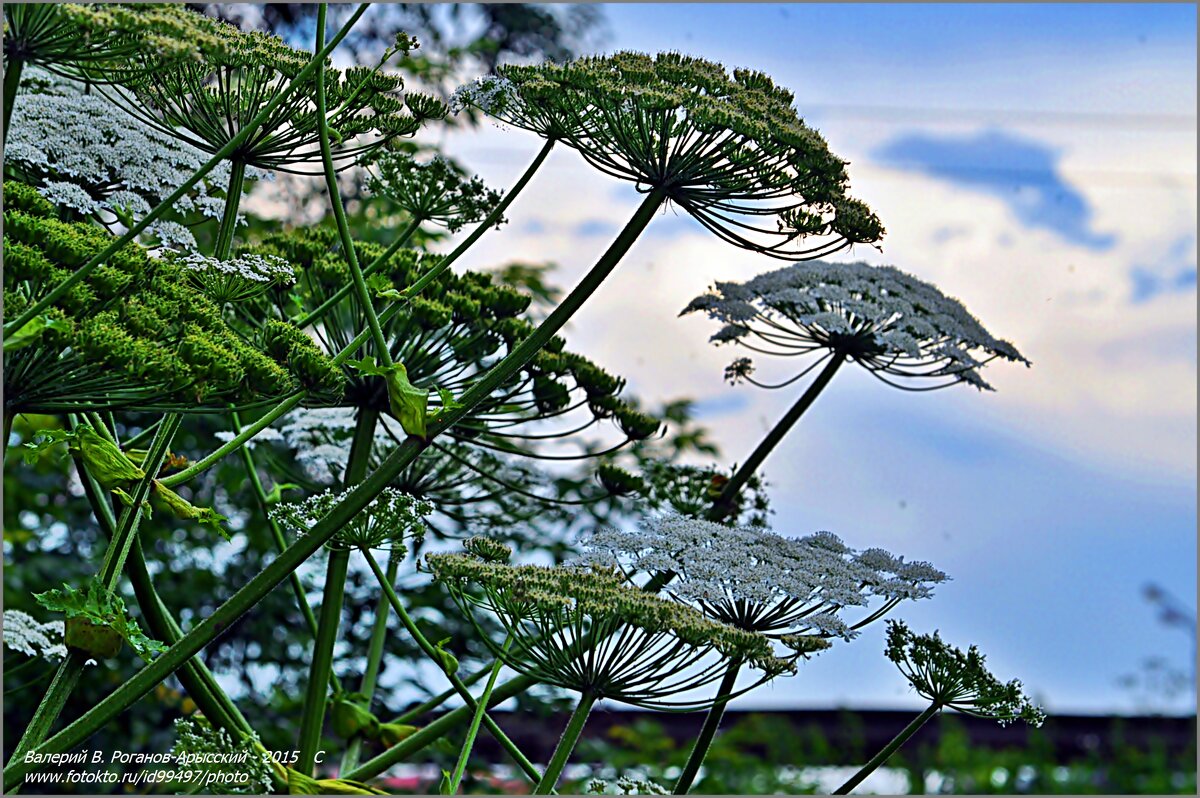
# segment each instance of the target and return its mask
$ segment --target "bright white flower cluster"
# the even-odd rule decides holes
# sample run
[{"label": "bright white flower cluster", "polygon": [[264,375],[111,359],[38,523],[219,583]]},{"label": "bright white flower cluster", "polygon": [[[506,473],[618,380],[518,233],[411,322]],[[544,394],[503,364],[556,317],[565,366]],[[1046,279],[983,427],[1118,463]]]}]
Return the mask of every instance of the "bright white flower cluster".
[{"label": "bright white flower cluster", "polygon": [[671,795],[670,791],[650,779],[625,775],[618,778],[614,786],[602,779],[591,779],[585,788],[585,794],[602,795],[606,794],[629,795]]},{"label": "bright white flower cluster", "polygon": [[[172,193],[209,159],[203,152],[138,122],[102,97],[82,94],[76,85],[56,78],[46,81],[39,80],[25,83],[35,93],[22,93],[15,104],[4,155],[6,165],[42,182],[38,190],[51,201],[86,214],[127,212],[141,216]],[[225,189],[229,178],[229,165],[223,162],[175,205],[179,210],[219,220],[224,211],[225,200],[210,193]],[[175,222],[156,222],[147,231],[169,248],[196,248],[195,239],[187,228]],[[247,178],[259,180],[268,175],[261,170],[247,169]]]},{"label": "bright white flower cluster", "polygon": [[222,275],[239,277],[251,282],[264,283],[280,282],[290,284],[295,282],[294,268],[285,260],[277,256],[252,254],[239,255],[226,260],[220,260],[193,251],[177,260],[191,271],[217,273]]},{"label": "bright white flower cluster", "polygon": [[991,387],[978,376],[977,369],[994,357],[1029,364],[1010,342],[994,338],[958,300],[945,296],[936,287],[890,266],[812,261],[762,274],[744,283],[720,282],[708,293],[693,300],[682,313],[702,312],[726,325],[710,338],[716,343],[742,342],[768,354],[794,354],[798,351],[829,349],[841,352],[876,372],[908,377],[950,377],[987,389]]},{"label": "bright white flower cluster", "polygon": [[41,623],[25,612],[18,610],[4,610],[2,623],[3,643],[5,647],[32,657],[42,657],[52,660],[56,660],[66,656],[67,650],[62,641],[65,627],[63,620]]},{"label": "bright white flower cluster", "polygon": [[846,546],[835,534],[820,532],[800,538],[789,538],[758,528],[728,526],[671,513],[644,518],[635,532],[606,527],[586,535],[581,542],[585,550],[579,561],[586,565],[619,567],[629,574],[671,572],[677,576],[666,587],[678,600],[696,604],[709,615],[732,625],[773,634],[816,634],[851,639],[865,620],[850,625],[837,614],[846,607],[868,605],[874,597],[883,599],[883,607],[866,616],[871,621],[903,599],[929,598],[932,586],[947,579],[946,575],[926,562],[909,562],[876,548],[858,552]]},{"label": "bright white flower cluster", "polygon": [[466,108],[476,107],[486,114],[495,112],[514,100],[516,93],[514,85],[508,79],[494,76],[477,77],[473,82],[461,86],[453,92],[449,104],[450,112],[456,116]]},{"label": "bright white flower cluster", "polygon": [[[345,548],[372,548],[401,545],[406,538],[422,539],[424,534],[424,519],[435,511],[432,503],[393,488],[387,488],[351,519],[341,526],[327,545]],[[297,502],[276,505],[269,511],[275,520],[296,535],[305,535],[349,494],[348,490],[328,490]]]},{"label": "bright white flower cluster", "polygon": [[[355,423],[355,408],[302,408],[288,413],[278,431],[283,442],[294,451],[297,461],[311,480],[324,484],[331,484],[342,479],[349,457]],[[381,415],[376,426],[374,445],[381,448],[393,446],[397,437],[402,441],[406,436],[395,419],[387,415]]]}]

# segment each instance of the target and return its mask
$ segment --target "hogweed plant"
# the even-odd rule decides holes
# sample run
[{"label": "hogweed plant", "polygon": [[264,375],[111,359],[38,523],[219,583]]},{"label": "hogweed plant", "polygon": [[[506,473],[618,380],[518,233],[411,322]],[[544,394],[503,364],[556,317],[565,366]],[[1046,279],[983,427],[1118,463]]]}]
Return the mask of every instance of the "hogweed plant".
[{"label": "hogweed plant", "polygon": [[[709,712],[675,791],[685,793],[700,772],[726,704],[840,641],[947,579],[937,568],[874,548],[853,550],[829,532],[792,538],[769,531],[769,488],[757,469],[842,362],[854,361],[888,382],[986,385],[977,372],[990,359],[1026,362],[1011,344],[994,339],[956,302],[895,269],[807,261],[883,238],[882,222],[849,192],[847,165],[801,117],[792,94],[763,74],[673,53],[584,57],[558,64],[507,65],[459,90],[450,105],[408,89],[399,72],[418,43],[402,33],[371,65],[334,69],[335,51],[368,10],[358,5],[330,38],[321,4],[311,51],[170,5],[5,5],[4,425],[6,466],[13,482],[60,480],[49,506],[11,494],[19,527],[72,507],[72,552],[89,534],[100,546],[67,570],[66,584],[37,584],[4,618],[4,640],[39,698],[4,769],[6,791],[111,725],[168,678],[176,678],[200,714],[178,721],[175,752],[259,759],[226,789],[376,795],[375,778],[433,746],[458,750],[441,790],[468,789],[477,734],[490,734],[535,793],[556,788],[596,701]],[[667,204],[682,209],[718,238],[764,257],[805,262],[717,289],[688,306],[725,324],[716,337],[770,356],[824,352],[828,365],[794,411],[739,468],[676,463],[687,452],[719,455],[699,431],[679,431],[680,409],[648,414],[617,373],[569,348],[561,333]],[[570,291],[523,290],[503,278],[541,268],[451,270],[484,235],[523,213],[516,201],[558,144],[644,195],[641,206]],[[306,673],[276,685],[287,706],[269,728],[201,655],[287,580]],[[974,649],[966,654],[893,625],[887,654],[933,706],[1004,718],[1035,716],[1017,688],[991,679]],[[448,112],[470,109],[545,140],[514,185],[494,190],[434,149],[406,141],[438,130]],[[531,761],[490,710],[508,700],[567,692],[579,697],[559,745],[545,767]],[[263,225],[244,196],[284,171],[322,178],[331,218],[321,225]],[[220,560],[266,564],[215,596],[183,596],[210,609],[204,617],[164,579],[181,539]],[[96,674],[131,665],[130,676],[76,717],[61,718]],[[371,230],[373,213],[351,216],[341,195],[348,178],[397,225]],[[392,716],[397,669],[421,684],[429,700]],[[5,534],[7,567],[19,570],[44,541]],[[270,755],[259,733],[292,737],[297,756],[284,762]],[[753,381],[753,365],[739,360],[729,375]],[[303,581],[321,570],[319,606]],[[458,236],[445,253],[432,227]],[[620,791],[661,789],[629,777]],[[466,538],[464,554],[445,551],[449,540]],[[329,741],[341,749],[317,764]]]}]

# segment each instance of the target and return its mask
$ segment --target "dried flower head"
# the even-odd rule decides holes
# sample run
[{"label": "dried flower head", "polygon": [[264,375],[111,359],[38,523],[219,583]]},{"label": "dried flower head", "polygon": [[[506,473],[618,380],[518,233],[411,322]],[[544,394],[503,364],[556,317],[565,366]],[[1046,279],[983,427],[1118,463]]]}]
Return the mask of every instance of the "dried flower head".
[{"label": "dried flower head", "polygon": [[[814,262],[790,266],[755,277],[744,283],[718,282],[710,292],[693,300],[682,313],[702,312],[725,325],[710,340],[719,343],[732,342],[766,355],[787,356],[822,351],[857,362],[885,383],[909,390],[931,390],[960,382],[991,390],[978,371],[994,358],[1029,364],[1011,343],[992,337],[958,300],[945,296],[936,287],[890,266],[873,266],[863,262],[847,263]],[[753,365],[748,358],[739,358],[727,370],[727,378],[752,382]],[[912,387],[891,380],[933,381],[932,385]]]},{"label": "dried flower head", "polygon": [[[738,659],[762,671],[764,679],[795,671],[791,662],[774,656],[769,638],[713,621],[690,607],[654,596],[630,585],[615,571],[573,567],[515,566],[486,562],[467,554],[435,554],[425,558],[437,580],[445,585],[495,655],[514,669],[546,683],[637,706],[704,708],[713,701],[675,697],[723,677],[727,659]],[[493,613],[511,638],[505,649],[490,639],[473,615],[476,608]]]},{"label": "dried flower head", "polygon": [[[670,513],[644,518],[635,532],[606,527],[584,536],[581,563],[601,567],[617,567],[631,577],[638,573],[668,573],[676,575],[666,588],[672,597],[700,608],[707,615],[728,624],[778,638],[797,635],[851,639],[863,625],[879,618],[902,600],[926,598],[932,594],[932,585],[945,580],[946,575],[924,562],[905,562],[878,548],[856,553],[830,532],[820,532],[800,538],[787,538],[761,528],[735,527]],[[849,623],[838,616],[848,607],[867,607],[874,598],[882,599],[882,604],[855,622]]]},{"label": "dried flower head", "polygon": [[[481,221],[501,200],[500,192],[490,189],[477,177],[470,177],[455,163],[439,155],[426,162],[417,161],[411,154],[400,152],[387,152],[373,156],[369,167],[371,171],[364,186],[367,194],[389,199],[416,221],[432,221],[456,232],[464,226]],[[503,222],[502,218],[497,220],[497,227]]]},{"label": "dried flower head", "polygon": [[[349,521],[344,524],[326,546],[347,549],[402,548],[408,540],[421,540],[425,532],[424,518],[434,512],[433,504],[389,487]],[[348,490],[330,490],[309,497],[301,501],[275,505],[270,511],[273,518],[285,528],[297,535],[305,535],[323,517],[343,500]]]},{"label": "dried flower head", "polygon": [[900,670],[918,693],[940,708],[949,708],[977,717],[995,719],[1003,725],[1018,719],[1039,727],[1047,715],[1024,694],[1020,680],[1002,683],[986,669],[984,656],[973,645],[965,652],[942,641],[937,632],[930,635],[915,635],[902,621],[889,621],[885,654]]},{"label": "dried flower head", "polygon": [[[568,144],[604,173],[636,183],[641,191],[659,190],[722,239],[741,247],[790,261],[819,257],[855,243],[874,243],[884,234],[879,221],[864,204],[847,196],[846,163],[831,153],[825,141],[796,114],[793,94],[775,85],[765,74],[744,70],[727,71],[719,64],[674,53],[647,54],[623,52],[609,56],[581,58],[563,65],[499,66],[498,77],[484,78],[456,94],[455,107],[472,106],[505,123]],[[807,248],[800,243],[815,236],[823,241]]]}]

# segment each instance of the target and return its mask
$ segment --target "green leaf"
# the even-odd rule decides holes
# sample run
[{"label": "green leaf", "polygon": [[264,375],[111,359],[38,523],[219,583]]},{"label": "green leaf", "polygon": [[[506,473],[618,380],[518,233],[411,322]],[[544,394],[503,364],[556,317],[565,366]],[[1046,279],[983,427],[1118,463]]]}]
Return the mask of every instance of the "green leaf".
[{"label": "green leaf", "polygon": [[427,433],[429,390],[419,389],[409,381],[406,368],[402,363],[394,363],[389,367],[378,365],[374,356],[369,356],[357,361],[347,361],[347,365],[354,368],[361,374],[368,376],[382,376],[387,384],[390,410],[400,423],[406,433],[425,438]]},{"label": "green leaf", "polygon": [[48,328],[62,332],[68,332],[71,328],[65,321],[42,315],[32,319],[3,341],[3,351],[12,351],[33,344]]},{"label": "green leaf", "polygon": [[203,526],[208,528],[220,535],[225,541],[231,541],[231,536],[220,523],[228,519],[211,508],[195,506],[165,486],[160,481],[154,480],[152,488],[154,493],[176,517],[185,520],[195,520]]},{"label": "green leaf", "polygon": [[135,481],[144,477],[145,472],[128,459],[122,451],[111,441],[97,433],[91,426],[81,424],[75,430],[75,442],[90,473],[103,487],[110,488],[121,483]]},{"label": "green leaf", "polygon": [[439,795],[450,795],[452,779],[450,771],[443,769],[442,772],[442,778],[439,785]]},{"label": "green leaf", "polygon": [[287,490],[296,490],[301,489],[300,485],[293,483],[275,483],[271,491],[265,496],[265,503],[269,505],[278,504],[283,500],[282,493]]},{"label": "green leaf", "polygon": [[24,448],[23,459],[26,464],[33,465],[47,451],[58,444],[65,442],[69,444],[74,440],[74,433],[59,429],[50,429],[46,430],[39,430],[36,434],[33,441],[23,444]]},{"label": "green leaf", "polygon": [[67,619],[82,618],[96,625],[113,629],[144,659],[149,660],[152,654],[168,650],[164,644],[145,635],[136,621],[129,617],[123,599],[105,588],[98,578],[92,578],[85,592],[66,583],[61,589],[55,589],[34,595],[35,600],[48,610],[64,613]]}]

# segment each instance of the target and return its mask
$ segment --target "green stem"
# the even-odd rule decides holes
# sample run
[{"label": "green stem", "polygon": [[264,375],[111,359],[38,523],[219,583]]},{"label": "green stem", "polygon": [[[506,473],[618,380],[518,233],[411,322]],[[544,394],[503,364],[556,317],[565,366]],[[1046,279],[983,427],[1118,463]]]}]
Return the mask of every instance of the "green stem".
[{"label": "green stem", "polygon": [[225,207],[218,231],[214,252],[214,258],[222,261],[227,260],[231,254],[239,207],[244,184],[246,164],[239,158],[235,157],[230,159],[230,175],[226,193]]},{"label": "green stem", "polygon": [[[366,668],[358,692],[366,697],[366,709],[370,710],[372,704],[385,646],[390,608],[390,604],[386,597],[381,597],[378,604],[367,654]],[[339,773],[351,770],[357,765],[362,745],[362,737],[357,735],[348,742],[338,769]],[[396,546],[390,553],[387,566],[386,577],[388,583],[394,585],[398,574],[400,564],[406,556],[406,550],[401,546]]]},{"label": "green stem", "polygon": [[168,211],[206,175],[222,161],[230,156],[274,114],[277,108],[319,68],[371,4],[363,2],[325,47],[314,55],[312,60],[243,128],[235,135],[186,181],[124,234],[82,266],[12,321],[6,322],[3,328],[5,338],[22,327],[52,304],[120,249],[135,239],[151,224]]},{"label": "green stem", "polygon": [[228,454],[241,447],[263,429],[300,404],[306,395],[301,392],[285,399],[256,421],[243,429],[230,440],[202,459],[193,463],[183,470],[159,480],[165,487],[174,487],[187,481],[216,464]]},{"label": "green stem", "polygon": [[[718,700],[710,709],[683,770],[672,792],[677,795],[687,794],[709,750],[717,732],[728,702],[727,700]],[[742,664],[739,660],[731,661],[718,689],[718,696],[724,696],[732,693]]]},{"label": "green stem", "polygon": [[564,768],[578,741],[596,698],[591,692],[582,692],[579,702],[571,716],[541,780],[535,788],[533,794],[549,794],[554,788]]},{"label": "green stem", "polygon": [[[392,366],[392,358],[358,261],[356,249],[345,214],[333,161],[326,108],[325,70],[323,63],[316,73],[316,111],[319,129],[320,148],[330,204],[333,211],[345,258],[350,270],[354,289],[374,341],[377,356],[381,365],[386,368]],[[319,3],[318,8],[315,50],[321,49],[324,38],[327,9],[327,3]]]},{"label": "green stem", "polygon": [[[431,425],[428,440],[411,436],[394,449],[370,476],[350,492],[304,536],[289,547],[169,649],[77,719],[38,747],[38,754],[63,752],[81,743],[187,661],[283,581],[346,523],[384,490],[429,445],[429,441],[461,420],[491,393],[525,366],[572,317],[617,265],[666,198],[656,190],[651,192],[603,256],[537,329],[459,398],[460,405]],[[22,761],[10,761],[3,772],[5,789],[14,789],[33,766]],[[511,681],[519,692],[534,684],[533,680],[519,688],[520,680]],[[373,760],[355,769],[357,774],[377,762]]]},{"label": "green stem", "polygon": [[[362,270],[363,276],[370,276],[387,264],[391,257],[406,244],[423,222],[419,219],[413,219],[409,225],[389,247]],[[338,289],[312,311],[294,320],[293,323],[298,327],[303,328],[318,320],[351,291],[356,288],[353,284],[347,284]]]},{"label": "green stem", "polygon": [[343,596],[349,560],[349,549],[335,548],[330,551],[325,585],[304,704],[296,770],[306,775],[312,775],[323,726],[327,701],[329,676],[332,669],[333,650],[336,643],[343,605]]},{"label": "green stem", "polygon": [[711,520],[720,521],[733,511],[735,501],[739,493],[770,453],[775,448],[828,384],[844,361],[844,355],[834,352],[830,361],[804,393],[762,440],[751,455],[742,465],[724,487],[714,503],[709,516]]},{"label": "green stem", "polygon": [[21,75],[24,65],[23,59],[9,57],[5,59],[4,80],[3,141],[6,145],[11,119]]},{"label": "green stem", "polygon": [[503,213],[527,184],[544,161],[553,147],[556,139],[547,138],[546,142],[530,165],[502,200],[482,222],[448,255],[432,269],[403,291],[405,296],[410,298],[418,294],[444,272],[492,226],[500,219]]},{"label": "green stem", "polygon": [[[391,722],[398,724],[405,724],[440,706],[458,693],[452,688],[435,696],[395,717]],[[470,686],[477,682],[490,672],[490,666],[485,666],[462,680],[464,685]]]},{"label": "green stem", "polygon": [[940,706],[934,702],[911,722],[860,770],[832,794],[839,795],[847,794],[856,786],[881,765],[902,745],[939,711]]},{"label": "green stem", "polygon": [[[248,447],[243,447],[240,451],[247,476],[260,509],[266,520],[278,553],[281,553],[287,548],[287,542],[280,526],[271,515],[266,493],[259,477],[253,456]],[[312,635],[316,638],[318,625],[316,618],[307,600],[306,592],[298,574],[294,572],[290,575],[289,580],[298,604]],[[236,431],[241,426],[236,411],[230,414]],[[336,692],[340,690],[335,675],[331,674],[331,684]]]},{"label": "green stem", "polygon": [[[487,683],[480,697],[466,737],[463,743],[459,758],[452,776],[449,788],[449,794],[453,795],[457,794],[460,783],[465,771],[479,728],[482,719],[486,713],[486,709],[489,698],[503,664],[503,660],[498,657],[493,666]],[[511,633],[504,643],[503,650],[507,651],[511,644],[512,638]]]},{"label": "green stem", "polygon": [[[437,648],[430,643],[407,612],[391,584],[387,582],[385,576],[370,551],[370,549],[360,549],[405,628],[428,657],[440,667],[442,662]],[[525,772],[535,784],[541,776],[536,768],[488,715],[484,712],[482,722],[497,741]],[[474,713],[479,705],[455,673],[444,671],[454,688],[466,703],[466,709]]]}]

